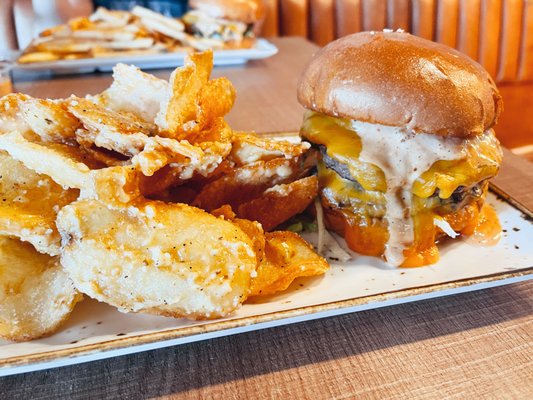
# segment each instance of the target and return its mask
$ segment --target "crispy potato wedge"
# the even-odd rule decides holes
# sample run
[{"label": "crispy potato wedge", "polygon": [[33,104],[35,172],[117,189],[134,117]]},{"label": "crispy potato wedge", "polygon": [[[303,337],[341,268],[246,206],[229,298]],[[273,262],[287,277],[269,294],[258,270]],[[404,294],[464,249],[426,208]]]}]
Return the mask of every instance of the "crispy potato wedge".
[{"label": "crispy potato wedge", "polygon": [[225,205],[211,212],[211,214],[215,216],[220,217],[232,222],[240,228],[252,241],[254,250],[257,256],[258,262],[261,262],[263,258],[265,246],[265,238],[264,231],[260,223],[253,221],[238,218],[229,205]]},{"label": "crispy potato wedge", "polygon": [[37,41],[32,44],[37,53],[46,53],[57,54],[61,58],[65,55],[73,53],[81,53],[88,54],[94,45],[95,44],[88,41],[79,41],[69,37],[61,37],[47,36],[48,40]]},{"label": "crispy potato wedge", "polygon": [[33,51],[22,54],[17,61],[24,64],[26,63],[45,62],[60,60],[61,56],[53,52],[47,51]]},{"label": "crispy potato wedge", "polygon": [[290,158],[300,156],[310,149],[310,144],[306,142],[302,142],[298,136],[291,136],[289,142],[289,137],[280,136],[279,138],[263,135],[258,135],[251,133],[235,132],[232,139],[232,147],[231,158],[235,163],[236,166],[241,166],[258,161],[268,161],[272,159],[281,157]]},{"label": "crispy potato wedge", "polygon": [[114,50],[148,49],[154,45],[154,41],[153,38],[144,37],[131,40],[115,40],[111,41],[103,40],[87,39],[68,37],[55,37],[50,40],[40,42],[34,44],[34,48],[39,52],[45,52],[56,53],[63,56],[68,54],[77,53],[85,53],[89,54],[93,48],[98,47]]},{"label": "crispy potato wedge", "polygon": [[318,193],[318,181],[316,176],[311,176],[286,184],[277,185],[268,189],[259,197],[248,202],[239,205],[236,212],[237,217],[260,222],[263,227],[266,231],[270,231],[293,216],[302,212],[311,204]]},{"label": "crispy potato wedge", "polygon": [[31,98],[29,96],[19,93],[11,93],[0,98],[0,135],[11,131],[24,132],[30,130],[30,128],[24,119],[21,112],[20,104]]},{"label": "crispy potato wedge", "polygon": [[[125,113],[109,110],[86,99],[78,98],[71,98],[68,102],[68,111],[81,121],[85,129],[95,135],[105,136],[106,135],[120,135],[127,136],[139,134],[147,136],[154,134],[156,130],[155,125],[145,121],[131,113]],[[125,148],[110,148],[103,145],[99,146],[117,151],[123,154],[132,155],[137,153]],[[131,146],[137,149],[142,146],[142,143]]]},{"label": "crispy potato wedge", "polygon": [[266,240],[264,256],[262,261],[257,268],[257,275],[252,281],[250,296],[260,296],[273,294],[280,291],[286,290],[295,278],[322,275],[329,269],[329,265],[325,259],[317,254],[309,244],[296,233],[285,231],[265,233]]},{"label": "crispy potato wedge", "polygon": [[80,196],[84,198],[96,198],[113,203],[119,202],[124,203],[139,197],[139,175],[135,167],[128,165],[124,166],[108,167],[90,157],[82,148],[58,143],[41,143],[37,141],[28,140],[25,136],[16,132],[0,135],[0,149],[5,151],[28,168],[40,174],[46,175],[65,188],[81,189]]},{"label": "crispy potato wedge", "polygon": [[41,253],[55,256],[60,254],[60,237],[56,229],[54,219],[36,214],[22,213],[14,207],[0,207],[0,235],[5,235],[18,238],[22,241],[27,242],[33,245],[35,249]]},{"label": "crispy potato wedge", "polygon": [[78,142],[84,146],[90,148],[94,145],[132,158],[131,163],[140,169],[144,175],[150,176],[160,169],[170,164],[186,178],[197,172],[203,175],[210,173],[222,160],[229,152],[231,147],[230,143],[210,143],[210,146],[205,146],[206,150],[192,145],[187,141],[179,141],[175,139],[153,136],[151,126],[147,123],[142,123],[131,116],[108,110],[85,99],[75,99],[68,109],[81,120],[86,129],[77,129],[76,134]]},{"label": "crispy potato wedge", "polygon": [[160,129],[161,135],[180,139],[187,139],[187,133],[193,132],[197,132],[201,129],[198,122],[198,118],[200,111],[198,101],[199,94],[203,87],[208,81],[213,65],[213,55],[212,51],[208,51],[201,53],[193,53],[187,56],[185,60],[185,65],[176,69],[171,75],[169,89],[161,105],[161,109],[156,117],[155,122]]},{"label": "crispy potato wedge", "polygon": [[[189,35],[182,30],[177,30],[173,27],[160,21],[158,21],[152,18],[141,17],[139,21],[140,25],[145,29],[150,32],[151,32],[154,37],[161,42],[170,44],[176,41],[182,42],[186,42]],[[173,20],[177,22],[177,20]]]},{"label": "crispy potato wedge", "polygon": [[197,175],[205,177],[210,176],[215,169],[217,169],[231,150],[231,144],[229,140],[231,134],[231,130],[225,122],[223,121],[212,128],[212,133],[215,139],[214,141],[197,143],[190,144],[188,140],[179,140],[155,136],[149,138],[142,152],[134,156],[131,161],[133,165],[137,167],[147,176],[152,176],[156,171],[168,165],[173,169],[173,174],[181,181],[187,180]]},{"label": "crispy potato wedge", "polygon": [[172,32],[177,32],[184,31],[185,27],[182,21],[177,19],[168,17],[144,7],[136,6],[132,8],[131,13],[141,19],[141,23],[144,19],[156,22],[170,30]]},{"label": "crispy potato wedge", "polygon": [[135,66],[118,63],[113,69],[113,82],[111,86],[101,94],[92,98],[98,103],[112,110],[120,112],[126,111],[134,114],[146,121],[153,122],[160,109],[160,105],[164,97],[168,90],[168,82],[143,72]]},{"label": "crispy potato wedge", "polygon": [[132,17],[131,13],[123,11],[117,10],[109,10],[103,7],[98,7],[96,10],[88,19],[92,22],[98,22],[100,27],[104,23],[105,23],[104,27],[110,27],[114,28],[123,27],[130,21]]},{"label": "crispy potato wedge", "polygon": [[[129,31],[122,29],[112,29],[105,29],[100,30],[96,29],[89,29],[79,30],[71,32],[65,32],[65,36],[71,37],[75,39],[99,40],[112,41],[121,41],[125,42],[130,41],[134,41],[136,36],[136,31]],[[53,36],[58,37],[62,35],[58,33]]]},{"label": "crispy potato wedge", "polygon": [[201,129],[204,129],[212,124],[212,121],[223,117],[230,112],[234,104],[236,96],[236,92],[232,83],[226,77],[223,77],[207,81],[199,93],[198,100],[199,110],[198,119]]},{"label": "crispy potato wedge", "polygon": [[202,319],[225,316],[235,310],[247,298],[251,277],[258,263],[251,240],[242,230],[230,222],[213,216],[201,210],[182,204],[170,204],[154,201],[140,201],[126,205],[109,207],[95,200],[86,200],[73,203],[63,208],[57,217],[57,226],[63,238],[61,261],[79,290],[96,299],[109,303],[124,312],[144,312],[170,316]]},{"label": "crispy potato wedge", "polygon": [[[97,198],[103,201],[117,202],[126,202],[140,195],[139,186],[148,194],[167,188],[178,181],[191,178],[196,173],[206,176],[217,167],[229,150],[222,145],[223,154],[210,153],[211,148],[203,152],[200,147],[193,146],[184,141],[180,142],[172,139],[136,135],[137,139],[145,144],[145,148],[131,159],[131,163],[107,168],[105,164],[91,156],[94,150],[87,152],[83,148],[57,143],[42,143],[34,138],[27,139],[25,135],[14,132],[0,136],[0,150],[4,150],[27,167],[41,174],[47,175],[63,187],[80,189],[83,198]],[[135,171],[140,170],[144,176],[150,176],[170,163],[171,175],[166,176],[165,182],[159,179],[151,180],[142,179]],[[135,135],[116,135],[127,138]],[[157,183],[156,188],[150,186]],[[221,150],[215,146],[215,151]]]},{"label": "crispy potato wedge", "polygon": [[65,205],[70,203],[77,199],[80,191],[69,189],[64,189],[47,176],[38,174],[14,159],[4,152],[0,152],[0,217],[0,235],[17,236],[21,240],[29,242],[40,252],[58,256],[60,245],[60,238],[55,225],[55,221],[58,210]]},{"label": "crispy potato wedge", "polygon": [[10,340],[21,341],[36,339],[54,333],[64,321],[68,318],[76,303],[82,300],[82,296],[75,288],[72,282],[59,263],[59,258],[39,253],[29,244],[7,237],[0,237],[0,337]]},{"label": "crispy potato wedge", "polygon": [[6,134],[0,136],[0,149],[5,151],[10,154],[13,158],[21,162],[27,167],[41,174],[49,175],[56,182],[64,187],[73,188],[83,188],[88,175],[92,168],[100,168],[104,166],[91,159],[88,154],[79,147],[56,143],[40,143],[37,138],[32,138],[28,139],[28,135],[24,135],[16,131]]},{"label": "crispy potato wedge", "polygon": [[61,142],[72,142],[75,138],[75,132],[80,125],[80,121],[67,111],[67,107],[63,101],[38,99],[29,99],[21,102],[20,107],[23,119],[28,124],[32,131],[38,135],[44,141]]},{"label": "crispy potato wedge", "polygon": [[232,208],[237,209],[239,205],[259,197],[265,190],[274,185],[292,181],[304,175],[308,169],[305,165],[301,157],[290,159],[278,158],[267,161],[259,161],[237,168],[218,179],[205,185],[192,203],[193,205],[209,211],[213,210],[225,204],[230,204]]},{"label": "crispy potato wedge", "polygon": [[215,215],[231,221],[247,234],[252,241],[259,263],[256,274],[252,279],[250,297],[269,295],[285,290],[296,278],[321,275],[329,269],[329,264],[324,258],[317,254],[311,246],[305,240],[295,233],[286,231],[264,232],[261,224],[245,219],[238,218],[229,205],[225,205],[211,212]]},{"label": "crispy potato wedge", "polygon": [[[189,178],[197,169],[201,170],[205,167],[208,171],[217,167],[220,161],[216,159],[212,161],[200,148],[193,146],[186,141],[179,141],[171,139],[158,137],[153,137],[148,139],[143,150],[132,158],[132,164],[138,167],[146,176],[150,176],[160,169],[171,163],[175,169],[181,171],[180,175],[182,174],[184,179]],[[215,165],[210,165],[215,162]]]}]

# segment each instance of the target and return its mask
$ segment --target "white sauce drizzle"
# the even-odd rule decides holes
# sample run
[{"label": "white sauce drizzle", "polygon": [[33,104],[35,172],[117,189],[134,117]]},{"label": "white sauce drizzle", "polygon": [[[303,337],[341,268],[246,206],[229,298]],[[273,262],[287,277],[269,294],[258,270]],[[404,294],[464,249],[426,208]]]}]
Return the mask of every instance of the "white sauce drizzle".
[{"label": "white sauce drizzle", "polygon": [[411,215],[412,193],[412,186],[416,179],[437,161],[442,160],[455,160],[466,156],[466,141],[459,138],[445,138],[437,135],[424,133],[413,134],[401,128],[352,121],[352,127],[361,139],[362,143],[362,150],[359,158],[362,161],[374,164],[382,170],[386,178],[387,188],[385,195],[387,204],[385,218],[388,224],[389,237],[384,254],[387,263],[394,266],[400,266],[405,259],[403,251],[414,243],[414,230]]},{"label": "white sauce drizzle", "polygon": [[314,203],[317,215],[318,236],[317,251],[319,254],[335,261],[346,262],[350,260],[352,256],[342,248],[333,236],[328,231],[325,226],[323,209],[319,199],[317,198]]}]

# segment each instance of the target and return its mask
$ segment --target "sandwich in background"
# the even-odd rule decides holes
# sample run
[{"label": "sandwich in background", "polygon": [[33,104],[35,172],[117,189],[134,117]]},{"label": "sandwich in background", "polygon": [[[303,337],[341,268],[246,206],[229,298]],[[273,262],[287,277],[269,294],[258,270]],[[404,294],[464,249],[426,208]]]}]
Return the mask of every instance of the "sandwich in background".
[{"label": "sandwich in background", "polygon": [[181,51],[204,51],[210,49],[222,50],[226,49],[249,48],[254,46],[256,36],[265,13],[264,4],[257,0],[231,2],[227,0],[217,5],[214,1],[202,3],[214,3],[206,12],[200,2],[193,3],[200,8],[196,11],[191,11],[181,19],[167,17],[143,7],[136,6],[130,11],[114,11],[99,7],[91,16],[72,19],[65,24],[47,29],[31,42],[18,59],[19,64],[63,60],[157,54]]},{"label": "sandwich in background", "polygon": [[224,46],[231,47],[244,48],[253,46],[255,38],[259,36],[266,14],[266,8],[263,0],[189,0],[190,11],[184,15],[182,19],[186,26],[188,32],[192,34],[196,37],[222,42]]}]

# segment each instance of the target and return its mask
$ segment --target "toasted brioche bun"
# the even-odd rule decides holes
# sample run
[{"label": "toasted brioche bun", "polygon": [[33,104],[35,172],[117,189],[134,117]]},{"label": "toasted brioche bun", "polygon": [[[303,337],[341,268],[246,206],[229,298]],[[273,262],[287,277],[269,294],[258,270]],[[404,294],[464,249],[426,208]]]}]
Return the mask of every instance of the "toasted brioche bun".
[{"label": "toasted brioche bun", "polygon": [[266,10],[263,0],[189,0],[189,5],[192,9],[196,9],[204,12],[214,18],[221,18],[243,22],[247,24],[254,24],[263,20],[265,16]]},{"label": "toasted brioche bun", "polygon": [[379,124],[404,127],[413,132],[422,132],[454,137],[469,137],[481,134],[494,125],[502,109],[501,97],[491,77],[480,65],[465,55],[447,46],[401,32],[361,32],[344,37],[331,43],[319,51],[308,64],[300,78],[298,86],[298,100],[305,108],[333,116]]}]

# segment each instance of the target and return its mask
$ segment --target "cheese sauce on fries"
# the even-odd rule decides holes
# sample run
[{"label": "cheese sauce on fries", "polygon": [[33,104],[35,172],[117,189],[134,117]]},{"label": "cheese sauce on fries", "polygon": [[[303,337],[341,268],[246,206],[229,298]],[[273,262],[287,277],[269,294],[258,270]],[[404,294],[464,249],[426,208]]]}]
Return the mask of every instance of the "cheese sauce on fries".
[{"label": "cheese sauce on fries", "polygon": [[[5,176],[0,187],[4,202],[0,208],[0,238],[18,250],[0,260],[0,287],[18,286],[0,307],[0,336],[13,340],[28,340],[53,333],[69,315],[83,295],[108,303],[123,312],[138,312],[195,319],[217,318],[230,315],[250,297],[270,295],[286,289],[297,277],[322,275],[329,267],[327,261],[299,236],[291,232],[275,231],[280,225],[312,204],[318,189],[316,177],[308,175],[315,162],[314,153],[307,143],[267,138],[248,133],[235,133],[224,119],[234,104],[235,90],[227,78],[210,79],[214,55],[209,52],[190,54],[183,67],[175,69],[168,82],[147,74],[132,66],[116,65],[112,86],[102,93],[84,98],[36,99],[20,94],[11,94],[0,99],[0,175]],[[18,278],[9,263],[25,263],[24,276]],[[32,316],[33,308],[50,320],[26,323]],[[113,14],[108,23],[122,23],[124,14]],[[63,290],[55,290],[61,281]]]}]

